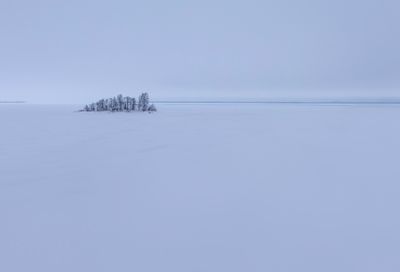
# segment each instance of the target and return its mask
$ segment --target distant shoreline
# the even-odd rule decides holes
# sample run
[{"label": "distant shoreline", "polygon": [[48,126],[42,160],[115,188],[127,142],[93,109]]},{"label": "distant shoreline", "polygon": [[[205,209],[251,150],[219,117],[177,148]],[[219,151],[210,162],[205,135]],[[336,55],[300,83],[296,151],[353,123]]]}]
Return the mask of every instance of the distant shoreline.
[{"label": "distant shoreline", "polygon": [[199,101],[193,100],[184,101],[174,100],[169,101],[167,100],[158,100],[160,101],[155,100],[154,103],[159,104],[306,104],[315,105],[319,104],[326,105],[400,105],[400,100],[273,100],[251,101],[244,101],[240,100],[236,101],[229,101],[207,100],[197,100]]},{"label": "distant shoreline", "polygon": [[20,104],[27,103],[25,101],[0,101],[0,104]]}]

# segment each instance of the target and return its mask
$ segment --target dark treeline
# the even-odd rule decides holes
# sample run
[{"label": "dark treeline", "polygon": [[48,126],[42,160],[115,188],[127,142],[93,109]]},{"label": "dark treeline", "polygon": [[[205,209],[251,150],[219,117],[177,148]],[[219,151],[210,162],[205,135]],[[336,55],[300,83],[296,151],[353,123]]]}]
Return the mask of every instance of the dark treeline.
[{"label": "dark treeline", "polygon": [[156,111],[156,107],[152,104],[149,103],[149,97],[148,93],[142,93],[137,100],[134,98],[128,96],[124,97],[121,94],[115,97],[106,99],[102,99],[97,102],[86,105],[82,111],[92,112],[93,111],[104,111],[117,112],[121,112],[126,111],[124,112],[138,111],[147,112],[145,111],[151,112]]}]

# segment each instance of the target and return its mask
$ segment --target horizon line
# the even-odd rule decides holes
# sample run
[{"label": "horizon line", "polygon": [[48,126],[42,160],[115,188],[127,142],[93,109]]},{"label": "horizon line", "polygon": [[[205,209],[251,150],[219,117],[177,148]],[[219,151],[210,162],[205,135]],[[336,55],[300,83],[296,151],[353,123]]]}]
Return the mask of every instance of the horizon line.
[{"label": "horizon line", "polygon": [[[244,99],[230,100],[214,99],[216,100],[208,99],[193,99],[189,100],[181,99],[183,100],[178,99],[170,100],[163,99],[157,100],[150,100],[151,103],[160,104],[341,104],[345,105],[358,104],[369,104],[374,105],[372,104],[400,105],[400,98],[348,98],[344,99],[340,98],[331,99],[333,98],[323,99],[292,99],[284,98],[282,99],[264,99],[260,100]],[[71,105],[86,104],[84,103],[57,103],[59,102],[40,103],[23,101],[19,101],[0,101],[0,104],[38,104],[59,105],[57,104]]]},{"label": "horizon line", "polygon": [[233,100],[228,101],[222,100],[152,100],[151,103],[166,104],[389,104],[397,105],[400,104],[400,99],[272,99],[270,100]]}]

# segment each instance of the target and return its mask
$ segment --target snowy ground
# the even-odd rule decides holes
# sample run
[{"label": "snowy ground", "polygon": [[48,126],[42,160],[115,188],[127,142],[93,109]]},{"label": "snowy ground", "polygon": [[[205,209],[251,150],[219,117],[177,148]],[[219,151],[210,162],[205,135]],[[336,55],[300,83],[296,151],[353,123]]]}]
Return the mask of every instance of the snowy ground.
[{"label": "snowy ground", "polygon": [[157,114],[123,113],[77,113],[74,106],[0,105],[0,271],[74,272],[139,271],[204,272],[327,271],[400,271],[400,106],[234,105],[161,105]]}]

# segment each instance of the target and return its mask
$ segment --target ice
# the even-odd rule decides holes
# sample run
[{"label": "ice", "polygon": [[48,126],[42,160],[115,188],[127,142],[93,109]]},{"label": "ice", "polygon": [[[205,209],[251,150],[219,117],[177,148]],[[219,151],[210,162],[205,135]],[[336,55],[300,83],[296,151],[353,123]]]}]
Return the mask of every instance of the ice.
[{"label": "ice", "polygon": [[400,220],[398,215],[400,204],[400,106],[392,105],[249,105],[245,104],[185,105],[158,105],[158,113],[75,113],[82,106],[8,105],[0,105],[0,271],[76,272],[129,271],[151,272],[226,271],[302,271],[307,272],[336,271],[400,271]]}]

